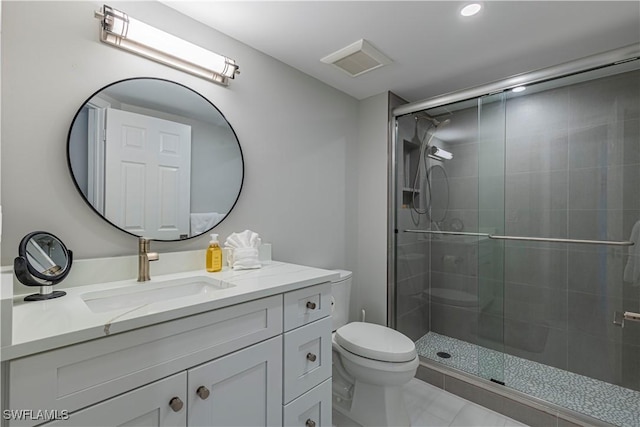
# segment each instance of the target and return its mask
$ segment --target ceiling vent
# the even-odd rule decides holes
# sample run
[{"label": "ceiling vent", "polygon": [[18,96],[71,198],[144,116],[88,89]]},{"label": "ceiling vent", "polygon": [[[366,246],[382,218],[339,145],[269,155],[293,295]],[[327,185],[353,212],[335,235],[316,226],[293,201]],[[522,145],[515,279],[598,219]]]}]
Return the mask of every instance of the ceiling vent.
[{"label": "ceiling vent", "polygon": [[372,46],[370,43],[362,39],[344,48],[321,59],[322,62],[333,65],[353,77],[355,77],[367,72],[391,63],[392,60]]}]

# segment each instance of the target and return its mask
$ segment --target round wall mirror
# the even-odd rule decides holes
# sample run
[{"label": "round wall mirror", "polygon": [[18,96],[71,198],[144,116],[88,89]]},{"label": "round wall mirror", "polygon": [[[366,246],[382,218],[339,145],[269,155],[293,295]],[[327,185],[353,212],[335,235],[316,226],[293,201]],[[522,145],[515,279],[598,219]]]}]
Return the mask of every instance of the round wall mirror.
[{"label": "round wall mirror", "polygon": [[244,166],[241,148],[234,130],[219,110],[202,95],[178,83],[154,78],[135,78],[116,82],[97,91],[81,106],[74,118],[69,131],[67,149],[69,168],[77,189],[94,211],[111,224],[130,234],[155,240],[170,241],[192,238],[209,231],[224,219],[236,204],[243,184]]}]

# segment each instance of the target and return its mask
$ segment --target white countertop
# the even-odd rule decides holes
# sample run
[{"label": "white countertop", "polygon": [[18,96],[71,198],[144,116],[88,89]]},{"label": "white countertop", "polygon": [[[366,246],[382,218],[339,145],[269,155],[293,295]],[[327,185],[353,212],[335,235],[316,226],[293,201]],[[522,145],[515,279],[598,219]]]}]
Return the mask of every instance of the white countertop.
[{"label": "white countertop", "polygon": [[[211,273],[201,270],[152,277],[149,282],[137,283],[135,279],[67,288],[56,286],[54,290],[65,290],[67,295],[59,298],[43,301],[26,302],[17,296],[13,302],[13,333],[11,345],[2,347],[1,361],[8,360],[146,326],[277,294],[337,279],[340,274],[333,271],[273,261],[259,269],[235,271],[225,268],[221,272]],[[195,276],[221,281],[221,287],[213,292],[188,296],[96,313],[87,306],[81,295],[90,292],[129,289],[140,289],[169,281],[190,278]]]}]

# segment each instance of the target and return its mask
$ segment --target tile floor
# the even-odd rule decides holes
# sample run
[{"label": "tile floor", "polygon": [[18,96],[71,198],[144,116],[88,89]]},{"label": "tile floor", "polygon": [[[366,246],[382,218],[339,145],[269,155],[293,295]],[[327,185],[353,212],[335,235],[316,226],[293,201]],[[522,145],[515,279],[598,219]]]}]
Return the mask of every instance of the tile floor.
[{"label": "tile floor", "polygon": [[[416,349],[420,355],[450,366],[487,378],[495,378],[503,380],[507,386],[538,398],[593,417],[617,426],[634,427],[640,426],[640,410],[638,410],[640,399],[640,392],[521,358],[502,353],[436,333],[430,332],[416,342]],[[451,354],[452,358],[442,359],[436,355],[440,350]]]},{"label": "tile floor", "polygon": [[[405,386],[404,391],[405,402],[413,427],[438,427],[447,426],[490,427],[524,427],[525,425],[471,402],[417,379],[413,379]],[[335,411],[333,411],[333,425],[337,427],[357,427],[358,425]]]}]

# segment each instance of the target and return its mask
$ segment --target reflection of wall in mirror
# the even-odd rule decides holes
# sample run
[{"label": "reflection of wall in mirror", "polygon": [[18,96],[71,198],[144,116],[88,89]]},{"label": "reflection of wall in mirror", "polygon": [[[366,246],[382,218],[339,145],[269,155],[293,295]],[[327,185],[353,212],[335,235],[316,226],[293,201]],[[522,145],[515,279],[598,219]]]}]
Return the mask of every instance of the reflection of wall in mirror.
[{"label": "reflection of wall in mirror", "polygon": [[87,197],[88,167],[87,168],[88,148],[87,144],[88,126],[88,108],[85,106],[80,110],[72,128],[69,138],[73,141],[72,145],[74,149],[70,151],[70,160],[74,174],[81,192]]},{"label": "reflection of wall in mirror", "polygon": [[26,255],[29,262],[38,272],[44,272],[58,265],[43,249],[40,245],[38,241],[32,238],[27,242],[26,249]]}]

